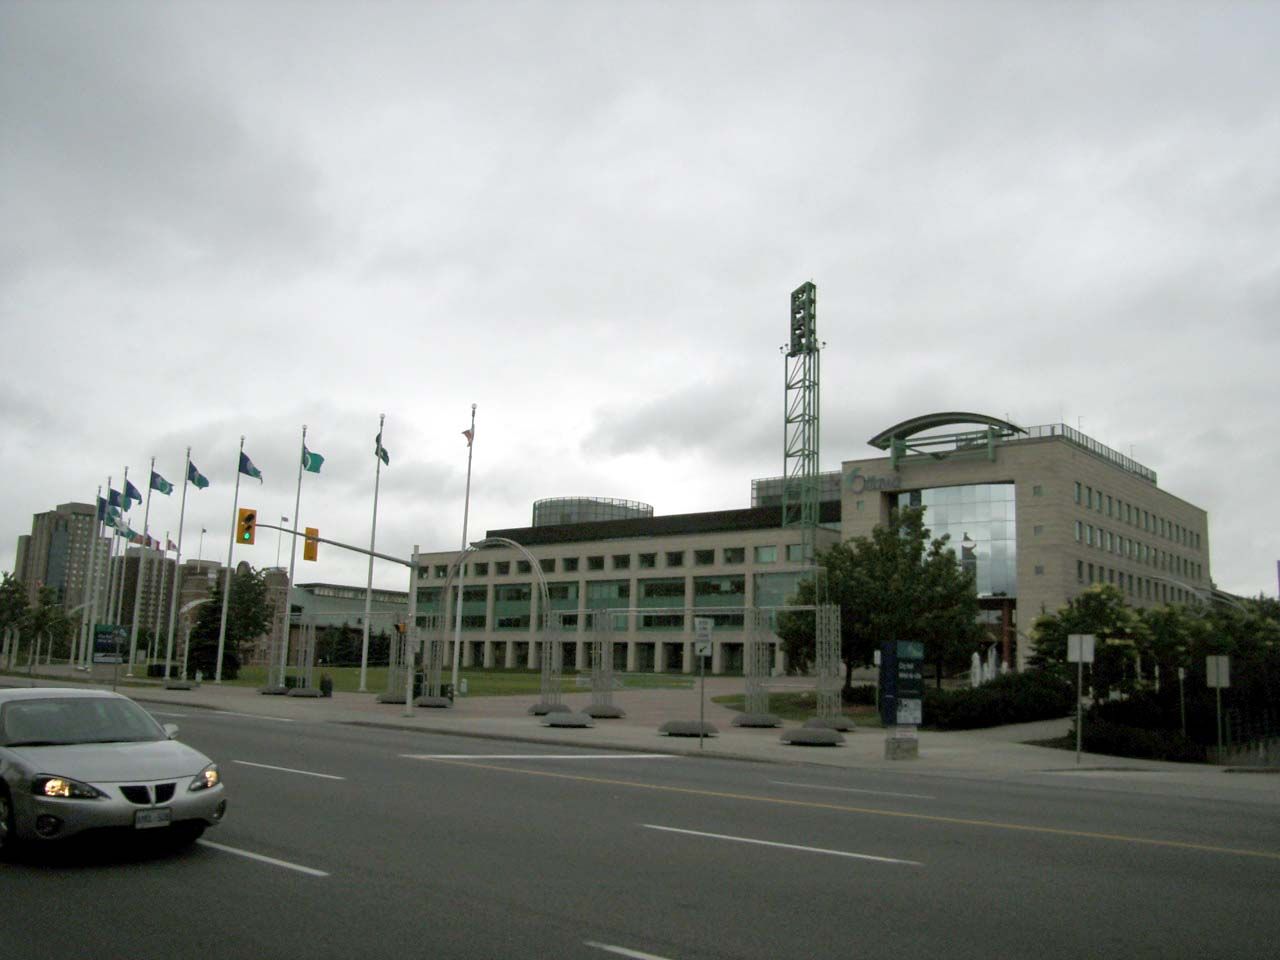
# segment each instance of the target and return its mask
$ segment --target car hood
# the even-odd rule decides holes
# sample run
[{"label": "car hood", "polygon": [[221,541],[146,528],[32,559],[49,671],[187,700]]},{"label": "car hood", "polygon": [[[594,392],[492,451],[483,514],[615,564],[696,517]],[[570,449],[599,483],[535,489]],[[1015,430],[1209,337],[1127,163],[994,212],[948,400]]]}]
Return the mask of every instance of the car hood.
[{"label": "car hood", "polygon": [[110,743],[6,748],[35,773],[51,774],[89,782],[105,783],[162,780],[194,775],[211,761],[203,754],[177,741],[164,740],[149,742]]}]

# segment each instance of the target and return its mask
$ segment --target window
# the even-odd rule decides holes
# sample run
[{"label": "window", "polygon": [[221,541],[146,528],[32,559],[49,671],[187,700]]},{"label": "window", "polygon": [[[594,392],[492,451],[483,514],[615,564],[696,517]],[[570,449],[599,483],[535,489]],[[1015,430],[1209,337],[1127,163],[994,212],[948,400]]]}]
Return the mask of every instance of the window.
[{"label": "window", "polygon": [[613,570],[630,569],[630,560],[631,558],[629,554],[621,554],[612,556],[612,561]]},{"label": "window", "polygon": [[656,567],[656,553],[640,553],[638,556],[638,565],[642,568],[652,568]]},{"label": "window", "polygon": [[1035,565],[1034,570],[1034,574],[1041,577],[1044,573],[1044,569],[1045,569],[1043,565]]},{"label": "window", "polygon": [[741,547],[723,548],[723,562],[726,564],[740,564],[745,562],[745,548]]},{"label": "window", "polygon": [[524,560],[519,560],[517,563],[517,573],[527,573],[531,572],[531,566],[529,562]]},{"label": "window", "polygon": [[1094,529],[1092,525],[1086,525],[1086,544],[1090,546],[1094,546]]},{"label": "window", "polygon": [[756,546],[754,549],[754,561],[759,564],[769,563],[773,563],[777,561],[777,546]]},{"label": "window", "polygon": [[1083,583],[1084,581],[1084,560],[1077,560],[1077,581]]},{"label": "window", "polygon": [[667,551],[665,555],[665,565],[668,567],[679,567],[684,565],[684,551]]},{"label": "window", "polygon": [[548,573],[555,571],[555,558],[544,558],[539,561],[541,570]]},{"label": "window", "polygon": [[489,572],[489,564],[486,562],[478,562],[473,565],[473,571],[476,576],[480,577],[487,576]]},{"label": "window", "polygon": [[446,578],[448,574],[448,565],[439,564],[434,566],[434,577],[441,579]]},{"label": "window", "polygon": [[695,565],[714,565],[715,551],[710,549],[694,550],[694,561]]},{"label": "window", "polygon": [[804,562],[804,548],[803,544],[790,544],[786,546],[786,558],[788,562]]},{"label": "window", "polygon": [[1043,496],[1043,491],[1042,486],[1037,484],[1038,485],[1033,485],[1032,492],[1032,496]]},{"label": "window", "polygon": [[605,558],[602,554],[595,556],[590,556],[587,558],[588,568],[589,571],[603,571],[605,568]]},{"label": "window", "polygon": [[1094,581],[1094,566],[1091,562],[1087,565],[1088,573],[1088,581],[1091,585]]},{"label": "window", "polygon": [[855,510],[862,511],[864,507],[864,500],[857,500],[855,503]]},{"label": "window", "polygon": [[683,602],[685,594],[685,584],[683,579],[660,579],[656,580],[643,580],[639,582],[641,599],[659,598],[678,599]]},{"label": "window", "polygon": [[1093,504],[1093,488],[1090,486],[1086,486],[1086,507],[1092,510]]},{"label": "window", "polygon": [[579,558],[575,557],[566,557],[562,559],[562,572],[576,572],[579,568]]},{"label": "window", "polygon": [[1043,525],[1033,525],[1033,536],[1039,536],[1043,534]]},{"label": "window", "polygon": [[1076,542],[1081,542],[1083,535],[1083,525],[1082,521],[1076,520],[1074,526],[1074,537]]},{"label": "window", "polygon": [[1082,498],[1082,484],[1077,480],[1074,484],[1074,501],[1077,505],[1081,504]]}]

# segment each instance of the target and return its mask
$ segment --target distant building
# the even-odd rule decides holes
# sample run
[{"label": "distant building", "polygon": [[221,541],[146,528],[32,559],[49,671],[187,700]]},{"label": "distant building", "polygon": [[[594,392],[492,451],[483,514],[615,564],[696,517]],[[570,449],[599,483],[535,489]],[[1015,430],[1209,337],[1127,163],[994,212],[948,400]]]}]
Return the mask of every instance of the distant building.
[{"label": "distant building", "polygon": [[[15,576],[26,588],[30,602],[34,602],[41,587],[48,587],[54,590],[57,603],[69,612],[87,600],[86,592],[89,581],[89,555],[97,524],[94,505],[85,503],[70,502],[60,504],[53,510],[33,515],[31,533],[18,538]],[[100,576],[106,569],[109,538],[99,538],[95,563]]]}]

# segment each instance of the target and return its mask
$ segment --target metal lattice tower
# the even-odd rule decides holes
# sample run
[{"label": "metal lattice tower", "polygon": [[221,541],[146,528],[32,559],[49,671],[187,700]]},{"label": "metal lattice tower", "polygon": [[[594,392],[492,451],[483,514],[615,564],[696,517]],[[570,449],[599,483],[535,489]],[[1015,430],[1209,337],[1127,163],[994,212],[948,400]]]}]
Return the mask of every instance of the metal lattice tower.
[{"label": "metal lattice tower", "polygon": [[816,670],[816,695],[817,717],[831,722],[841,715],[840,691],[841,681],[841,627],[839,606],[834,604],[819,604],[815,608]]},{"label": "metal lattice tower", "polygon": [[814,563],[816,530],[819,516],[819,366],[820,346],[816,332],[816,285],[807,281],[791,293],[790,305],[790,339],[785,351],[785,380],[784,471],[782,501],[782,526],[800,528],[803,561],[808,564]]}]

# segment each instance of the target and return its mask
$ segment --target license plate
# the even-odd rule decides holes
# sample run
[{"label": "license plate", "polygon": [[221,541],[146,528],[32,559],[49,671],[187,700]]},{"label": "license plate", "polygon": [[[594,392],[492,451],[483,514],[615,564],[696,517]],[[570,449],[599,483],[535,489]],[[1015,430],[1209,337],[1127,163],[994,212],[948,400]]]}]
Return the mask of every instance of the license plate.
[{"label": "license plate", "polygon": [[159,808],[155,809],[135,811],[135,829],[141,829],[157,828],[169,826],[172,821],[172,810],[168,808]]}]

